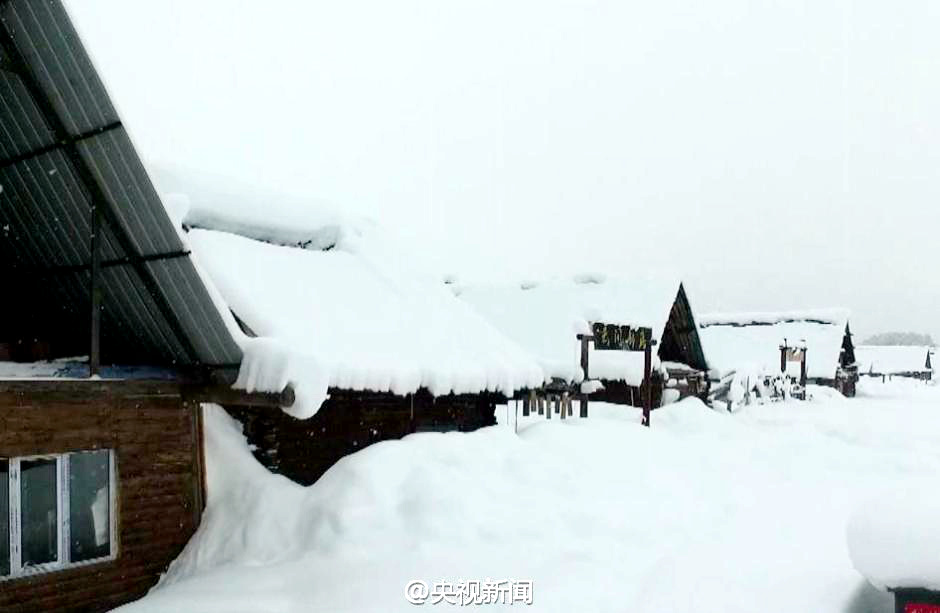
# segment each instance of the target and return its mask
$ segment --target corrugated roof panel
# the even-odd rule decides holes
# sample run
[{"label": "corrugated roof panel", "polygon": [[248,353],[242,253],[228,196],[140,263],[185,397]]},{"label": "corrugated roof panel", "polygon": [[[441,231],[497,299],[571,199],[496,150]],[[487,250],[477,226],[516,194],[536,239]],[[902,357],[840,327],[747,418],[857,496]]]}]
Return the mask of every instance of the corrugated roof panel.
[{"label": "corrugated roof panel", "polygon": [[[87,264],[90,259],[91,207],[87,194],[81,187],[65,155],[59,149],[0,169],[0,219],[9,231],[24,239],[22,246],[30,251],[23,253],[23,260],[38,268],[53,266],[73,266]],[[102,247],[102,259],[116,259],[124,255],[117,247],[113,233],[106,231]]]},{"label": "corrugated roof panel", "polygon": [[22,82],[16,75],[8,72],[0,71],[0,158],[7,160],[52,144],[54,137]]},{"label": "corrugated roof panel", "polygon": [[[17,269],[8,277],[19,283],[23,301],[36,301],[36,312],[49,312],[49,301],[63,303],[62,313],[75,320],[46,326],[67,337],[68,347],[80,347],[90,337],[90,270],[93,203],[101,210],[101,246],[103,295],[102,348],[131,349],[124,357],[181,364],[237,364],[242,355],[201,280],[165,210],[59,0],[0,0],[0,187],[0,264]],[[45,326],[25,308],[16,308],[34,326]],[[0,328],[15,329],[17,325],[0,322]]]},{"label": "corrugated roof panel", "polygon": [[173,334],[165,318],[150,295],[137,276],[123,266],[102,269],[102,282],[105,294],[105,311],[116,317],[121,317],[127,326],[136,328],[147,341],[147,346],[157,351],[160,357],[168,362],[186,366],[194,362],[187,357],[187,351]]},{"label": "corrugated roof panel", "polygon": [[71,136],[84,133],[118,121],[118,116],[106,93],[102,83],[84,50],[61,2],[19,2],[0,3],[0,16],[6,24],[18,48],[33,70],[36,78]]},{"label": "corrugated roof panel", "polygon": [[138,253],[145,256],[161,253],[170,253],[182,250],[183,246],[167,215],[165,210],[124,129],[117,128],[85,140],[77,145],[78,150],[92,171],[105,196],[109,201]]},{"label": "corrugated roof panel", "polygon": [[175,312],[179,313],[181,325],[191,340],[200,360],[215,364],[235,364],[241,361],[241,351],[234,342],[230,333],[218,315],[206,289],[190,261],[181,258],[148,262],[147,266],[153,273],[160,287],[167,292],[167,297]]},{"label": "corrugated roof panel", "polygon": [[70,222],[61,218],[58,209],[61,195],[51,188],[46,173],[56,168],[58,152],[41,157],[0,169],[0,182],[3,186],[3,191],[0,195],[5,223],[11,225],[11,231],[26,238],[22,245],[29,249],[23,257],[46,266],[80,265],[88,261],[89,243],[70,226]]}]

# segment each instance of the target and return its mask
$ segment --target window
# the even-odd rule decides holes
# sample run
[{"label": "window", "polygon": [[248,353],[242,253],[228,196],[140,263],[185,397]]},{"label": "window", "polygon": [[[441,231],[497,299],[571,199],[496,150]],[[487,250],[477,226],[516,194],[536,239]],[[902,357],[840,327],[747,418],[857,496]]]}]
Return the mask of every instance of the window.
[{"label": "window", "polygon": [[114,454],[109,449],[53,455],[0,459],[0,579],[57,570],[81,564],[109,559],[114,557],[114,491],[115,477]]},{"label": "window", "polygon": [[60,527],[58,510],[59,502],[59,458],[42,458],[20,461],[20,547],[22,567],[27,567],[58,562],[59,556]]},{"label": "window", "polygon": [[110,528],[110,451],[96,451],[71,454],[69,458],[69,490],[70,562],[80,562],[109,556],[111,543]]}]

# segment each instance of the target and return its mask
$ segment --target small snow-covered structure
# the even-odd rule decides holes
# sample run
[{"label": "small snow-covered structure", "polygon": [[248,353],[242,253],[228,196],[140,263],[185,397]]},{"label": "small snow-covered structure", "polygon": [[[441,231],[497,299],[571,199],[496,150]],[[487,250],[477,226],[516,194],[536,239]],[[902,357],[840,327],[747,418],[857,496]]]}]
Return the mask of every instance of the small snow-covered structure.
[{"label": "small snow-covered structure", "polygon": [[940,533],[937,529],[937,518],[940,513],[940,500],[929,486],[916,489],[884,492],[860,505],[849,519],[846,534],[849,552],[854,568],[876,588],[894,593],[897,611],[934,611],[940,608],[940,561],[937,556],[940,545]]},{"label": "small snow-covered structure", "polygon": [[934,348],[923,346],[889,346],[861,345],[856,348],[856,356],[860,375],[886,378],[895,376],[918,379],[928,381],[932,379],[933,371],[932,354]]},{"label": "small snow-covered structure", "polygon": [[855,350],[849,325],[849,310],[835,308],[780,312],[755,312],[702,314],[698,320],[702,341],[708,353],[710,364],[720,375],[735,372],[744,372],[756,377],[779,374],[788,367],[781,348],[785,347],[801,349],[807,383],[834,387],[847,396],[854,396],[857,373]]},{"label": "small snow-covered structure", "polygon": [[[704,393],[704,372],[709,368],[699,338],[695,317],[684,287],[678,280],[655,278],[630,279],[584,274],[573,278],[505,285],[455,286],[454,292],[471,305],[503,332],[535,356],[547,377],[565,384],[579,384],[584,380],[578,335],[591,335],[594,323],[650,329],[657,344],[652,357],[653,383],[653,406],[659,406],[666,385],[677,387],[682,397]],[[600,350],[591,341],[588,353],[588,379],[601,381],[603,388],[592,392],[590,398],[641,407],[642,397],[640,390],[644,376],[644,352]]]},{"label": "small snow-covered structure", "polygon": [[231,410],[246,426],[246,432],[266,465],[298,482],[311,483],[342,456],[379,441],[422,430],[471,430],[494,423],[495,406],[518,389],[541,386],[545,377],[537,362],[438,282],[438,276],[421,274],[394,243],[373,224],[330,211],[329,205],[211,180],[195,173],[175,172],[164,178],[164,187],[186,196],[188,211],[183,220],[192,254],[248,338],[243,345],[245,356],[236,386],[252,391],[273,391],[290,384],[297,399],[290,412],[302,421],[273,411]]}]

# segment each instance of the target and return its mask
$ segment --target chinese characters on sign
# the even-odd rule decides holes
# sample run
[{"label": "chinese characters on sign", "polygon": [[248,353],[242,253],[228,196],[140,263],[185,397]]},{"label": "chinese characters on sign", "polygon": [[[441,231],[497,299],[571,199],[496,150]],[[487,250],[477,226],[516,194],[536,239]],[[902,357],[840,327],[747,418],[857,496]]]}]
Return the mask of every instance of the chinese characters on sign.
[{"label": "chinese characters on sign", "polygon": [[606,324],[598,322],[592,324],[592,331],[596,350],[646,351],[652,339],[652,330],[648,328],[634,328],[613,324]]},{"label": "chinese characters on sign", "polygon": [[424,581],[416,580],[408,583],[405,592],[406,598],[411,604],[418,605],[430,604],[435,605],[444,603],[453,606],[490,605],[531,605],[533,601],[533,582],[529,580],[472,580],[452,582],[440,581],[431,585]]}]

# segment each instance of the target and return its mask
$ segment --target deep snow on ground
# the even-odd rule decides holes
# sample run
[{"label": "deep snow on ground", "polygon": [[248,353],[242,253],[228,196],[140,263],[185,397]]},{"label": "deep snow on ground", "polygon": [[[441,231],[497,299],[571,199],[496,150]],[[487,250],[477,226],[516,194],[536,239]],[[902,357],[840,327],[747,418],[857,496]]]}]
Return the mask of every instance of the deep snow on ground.
[{"label": "deep snow on ground", "polygon": [[533,579],[536,611],[722,612],[891,612],[891,598],[869,586],[853,567],[846,547],[846,525],[853,511],[882,492],[915,494],[920,488],[935,487],[940,470],[940,389],[917,383],[863,381],[860,398],[848,400],[817,388],[812,401],[752,406],[732,415],[711,410],[692,399],[655,411],[651,430],[640,427],[636,410],[593,404],[589,420],[528,417],[514,434],[514,408],[498,408],[501,425],[470,433],[424,433],[374,445],[341,461],[312,487],[303,488],[263,471],[248,454],[233,422],[216,408],[208,408],[209,505],[203,527],[160,586],[145,599],[126,608],[127,613],[179,612],[414,611],[403,595],[408,580]]}]

